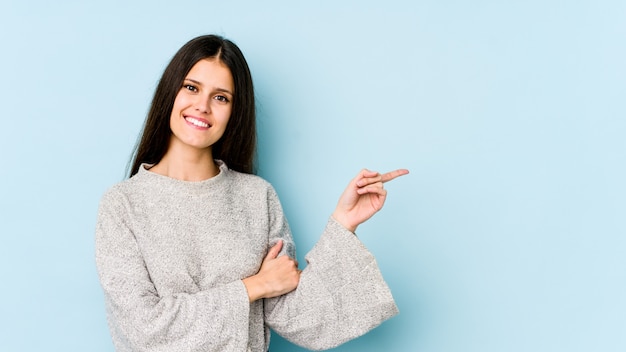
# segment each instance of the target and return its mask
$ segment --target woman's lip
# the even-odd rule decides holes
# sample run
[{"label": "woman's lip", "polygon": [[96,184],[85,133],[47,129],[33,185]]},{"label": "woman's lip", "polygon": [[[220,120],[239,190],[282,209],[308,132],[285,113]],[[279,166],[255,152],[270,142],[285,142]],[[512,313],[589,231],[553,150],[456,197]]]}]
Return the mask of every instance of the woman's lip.
[{"label": "woman's lip", "polygon": [[211,125],[209,121],[205,119],[194,116],[190,116],[184,115],[186,116],[183,116],[187,124],[195,128],[200,129],[207,129],[211,127]]}]

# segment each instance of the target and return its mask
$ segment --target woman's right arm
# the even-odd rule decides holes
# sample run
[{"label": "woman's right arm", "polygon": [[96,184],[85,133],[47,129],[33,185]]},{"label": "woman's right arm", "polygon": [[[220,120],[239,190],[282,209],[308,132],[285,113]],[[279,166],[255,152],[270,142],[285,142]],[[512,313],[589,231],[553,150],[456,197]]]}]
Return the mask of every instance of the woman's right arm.
[{"label": "woman's right arm", "polygon": [[99,210],[95,241],[96,262],[101,284],[104,291],[105,301],[111,334],[117,351],[174,351],[193,350],[200,347],[204,350],[219,348],[230,350],[245,350],[248,339],[248,331],[250,306],[245,284],[240,280],[212,289],[190,293],[180,293],[168,295],[160,295],[152,282],[140,249],[134,235],[120,209],[125,206],[123,197],[109,193],[103,197]]}]

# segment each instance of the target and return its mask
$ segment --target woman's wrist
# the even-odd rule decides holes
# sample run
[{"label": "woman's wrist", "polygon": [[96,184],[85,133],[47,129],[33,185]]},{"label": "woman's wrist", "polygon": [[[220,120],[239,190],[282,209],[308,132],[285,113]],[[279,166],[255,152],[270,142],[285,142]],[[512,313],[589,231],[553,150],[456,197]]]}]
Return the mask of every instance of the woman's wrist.
[{"label": "woman's wrist", "polygon": [[246,278],[242,280],[243,283],[246,288],[250,302],[253,302],[262,298],[264,298],[264,293],[262,287],[263,287],[262,283],[258,279],[258,275],[253,275],[253,276]]},{"label": "woman's wrist", "polygon": [[349,222],[346,218],[346,217],[336,210],[335,210],[331,216],[334,220],[349,231],[353,233],[355,233],[358,224],[354,225]]}]

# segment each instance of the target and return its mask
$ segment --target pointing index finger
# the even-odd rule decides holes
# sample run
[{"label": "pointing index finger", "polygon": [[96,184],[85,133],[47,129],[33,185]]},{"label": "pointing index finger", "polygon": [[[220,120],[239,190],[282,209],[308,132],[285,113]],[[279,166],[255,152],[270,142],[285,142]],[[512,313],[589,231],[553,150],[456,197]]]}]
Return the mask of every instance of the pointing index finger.
[{"label": "pointing index finger", "polygon": [[398,177],[408,174],[410,172],[406,169],[399,169],[386,173],[381,176],[381,181],[384,183],[392,180]]}]

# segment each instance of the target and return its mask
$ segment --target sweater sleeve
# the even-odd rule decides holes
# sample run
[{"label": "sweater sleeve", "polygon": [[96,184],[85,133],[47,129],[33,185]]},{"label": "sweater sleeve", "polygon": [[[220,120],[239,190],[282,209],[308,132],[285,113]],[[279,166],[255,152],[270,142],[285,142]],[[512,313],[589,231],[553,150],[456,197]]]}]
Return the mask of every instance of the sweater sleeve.
[{"label": "sweater sleeve", "polygon": [[[265,317],[267,325],[279,334],[290,341],[308,349],[319,350],[332,348],[366,333],[391,317],[397,314],[398,310],[390,291],[382,276],[375,259],[355,235],[330,218],[323,233],[315,246],[305,257],[307,265],[303,271],[297,289],[285,295],[265,300]],[[274,208],[274,219],[272,223],[272,235],[283,239],[286,243],[293,244],[292,237],[277,199]]]},{"label": "sweater sleeve", "polygon": [[107,315],[113,341],[117,351],[153,352],[166,351],[244,350],[248,340],[249,311],[250,307],[245,287],[240,280],[216,288],[194,293],[180,293],[163,296],[159,295],[151,279],[137,242],[128,223],[123,196],[107,192],[100,203],[95,240],[96,264],[104,292]]}]

